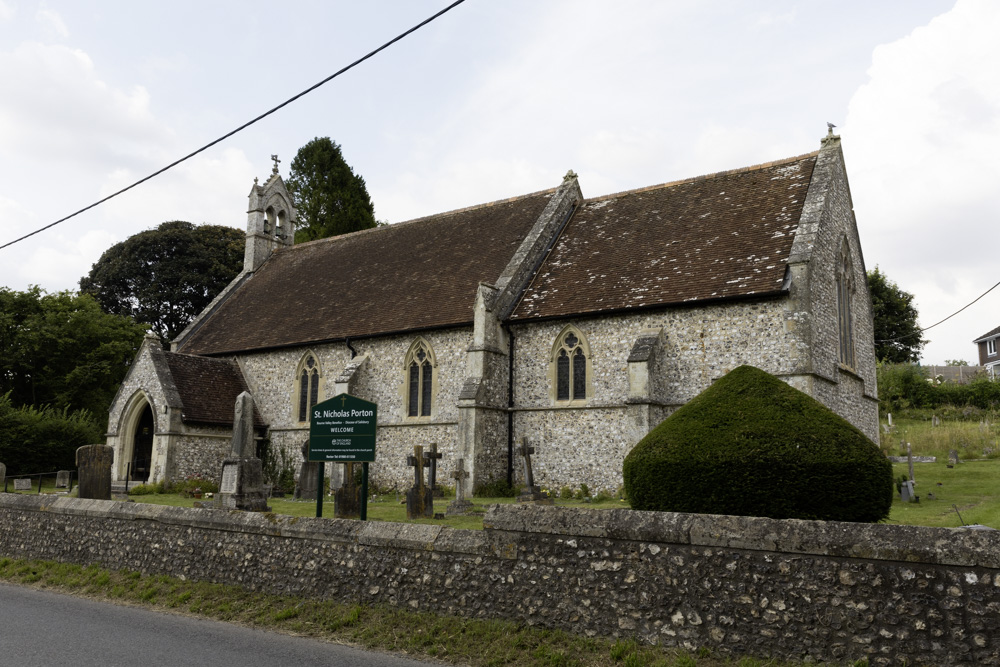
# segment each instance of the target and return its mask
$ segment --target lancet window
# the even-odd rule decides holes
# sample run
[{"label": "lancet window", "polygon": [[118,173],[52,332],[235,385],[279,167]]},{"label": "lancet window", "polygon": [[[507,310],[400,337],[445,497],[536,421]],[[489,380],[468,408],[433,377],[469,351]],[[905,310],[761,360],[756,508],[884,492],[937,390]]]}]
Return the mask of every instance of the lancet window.
[{"label": "lancet window", "polygon": [[586,341],[580,332],[574,328],[566,328],[557,338],[553,351],[552,363],[554,387],[554,397],[557,402],[583,400],[587,398],[588,390],[588,373],[589,351]]},{"label": "lancet window", "polygon": [[855,358],[853,328],[853,313],[852,304],[854,287],[853,270],[849,246],[846,239],[842,244],[836,271],[836,282],[838,317],[839,341],[839,360],[841,364],[850,368],[855,368]]},{"label": "lancet window", "polygon": [[405,362],[406,374],[406,401],[408,417],[426,417],[431,415],[433,406],[434,356],[429,344],[424,339],[418,339],[411,347]]},{"label": "lancet window", "polygon": [[300,367],[297,379],[298,411],[298,421],[303,422],[308,421],[309,415],[308,410],[317,403],[319,399],[320,369],[315,357],[310,353],[304,359]]}]

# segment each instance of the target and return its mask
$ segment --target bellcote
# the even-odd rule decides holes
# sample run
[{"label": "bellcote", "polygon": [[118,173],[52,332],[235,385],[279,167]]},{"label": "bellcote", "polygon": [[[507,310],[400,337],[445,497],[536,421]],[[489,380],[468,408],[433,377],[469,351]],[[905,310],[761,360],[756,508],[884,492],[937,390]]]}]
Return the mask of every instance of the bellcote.
[{"label": "bellcote", "polygon": [[257,270],[275,250],[293,245],[297,218],[292,196],[288,191],[278,171],[278,156],[272,155],[274,162],[272,172],[266,182],[261,186],[255,177],[249,196],[248,215],[244,264],[244,272],[252,272]]}]

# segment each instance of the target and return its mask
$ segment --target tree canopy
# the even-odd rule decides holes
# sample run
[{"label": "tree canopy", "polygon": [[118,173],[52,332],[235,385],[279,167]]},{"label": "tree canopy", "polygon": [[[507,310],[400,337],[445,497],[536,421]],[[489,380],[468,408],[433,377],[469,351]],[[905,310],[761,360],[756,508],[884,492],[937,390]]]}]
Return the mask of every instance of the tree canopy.
[{"label": "tree canopy", "polygon": [[60,410],[87,410],[98,422],[104,419],[119,385],[145,334],[145,328],[129,318],[105,313],[91,296],[66,292],[46,294],[36,286],[23,293],[0,287],[0,395],[7,394],[12,407],[32,406],[38,408],[48,405]]},{"label": "tree canopy", "polygon": [[146,324],[165,341],[173,339],[238,275],[243,265],[245,233],[234,228],[217,225],[194,225],[188,222],[171,221],[132,236],[105,251],[88,275],[80,280],[81,291],[94,296],[105,312],[129,317]]},{"label": "tree canopy", "polygon": [[913,303],[914,296],[898,287],[896,283],[886,277],[877,266],[867,273],[867,281],[872,301],[876,358],[881,362],[896,363],[915,362],[919,360],[921,350],[928,341],[921,335],[918,323],[918,312]]},{"label": "tree canopy", "polygon": [[363,177],[354,173],[343,157],[340,146],[328,137],[314,139],[299,149],[291,164],[290,174],[287,184],[296,200],[298,223],[295,242],[305,242],[375,227],[374,207],[366,187]]}]

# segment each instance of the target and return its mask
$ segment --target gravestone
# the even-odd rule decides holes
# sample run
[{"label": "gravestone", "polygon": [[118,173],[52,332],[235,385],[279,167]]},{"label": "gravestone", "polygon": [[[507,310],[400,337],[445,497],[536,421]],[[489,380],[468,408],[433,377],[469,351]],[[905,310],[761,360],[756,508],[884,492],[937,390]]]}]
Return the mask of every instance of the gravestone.
[{"label": "gravestone", "polygon": [[958,451],[952,448],[949,452],[949,462],[952,466],[956,465],[960,463]]},{"label": "gravestone", "polygon": [[456,497],[448,506],[446,512],[447,515],[461,515],[466,514],[472,509],[473,505],[469,499],[465,481],[470,476],[465,468],[464,459],[459,458],[457,462],[455,471],[451,475],[455,481]]},{"label": "gravestone", "polygon": [[429,485],[433,496],[440,498],[444,496],[443,490],[438,487],[436,483],[437,479],[437,462],[443,457],[442,453],[437,450],[437,442],[431,443],[430,450],[424,454],[424,458],[428,461],[429,469]]},{"label": "gravestone", "polygon": [[31,478],[15,478],[14,481],[14,491],[31,491],[32,487]]},{"label": "gravestone", "polygon": [[81,447],[76,450],[76,459],[78,479],[77,492],[77,498],[111,500],[111,471],[115,452],[111,446],[96,444]]},{"label": "gravestone", "polygon": [[912,447],[910,443],[906,443],[907,454],[907,458],[909,475],[909,479],[912,483],[915,479],[914,476],[913,460],[912,451]]},{"label": "gravestone", "polygon": [[535,485],[534,482],[531,460],[531,455],[535,453],[535,448],[529,445],[527,438],[522,438],[522,444],[516,451],[522,458],[524,473],[525,485],[520,494],[517,498],[517,502],[532,502],[538,504],[551,504],[555,501],[546,497],[541,491],[540,487]]},{"label": "gravestone", "polygon": [[888,412],[887,417],[888,424],[890,428],[893,426],[893,421],[892,414]]},{"label": "gravestone", "polygon": [[423,470],[427,463],[423,453],[423,447],[417,444],[414,448],[414,456],[407,456],[407,465],[414,467],[414,486],[407,492],[406,497],[407,519],[434,518],[433,505],[433,495],[430,487],[425,486]]},{"label": "gravestone", "polygon": [[932,427],[936,427],[940,425],[940,418],[936,415],[932,415]]},{"label": "gravestone", "polygon": [[350,462],[342,464],[343,468],[342,474],[343,484],[334,491],[335,513],[335,518],[359,518],[361,506],[361,487],[357,485],[355,477],[355,463]]},{"label": "gravestone", "polygon": [[316,500],[319,487],[319,463],[308,461],[309,442],[306,439],[301,448],[303,460],[300,466],[299,473],[294,492],[294,498],[298,500]]},{"label": "gravestone", "polygon": [[902,502],[916,502],[916,497],[914,491],[914,483],[911,481],[904,481],[901,485],[901,490],[900,490]]},{"label": "gravestone", "polygon": [[55,488],[63,488],[68,489],[70,485],[72,476],[72,471],[63,470],[57,472]]},{"label": "gravestone", "polygon": [[237,509],[249,511],[269,511],[264,485],[262,462],[256,456],[256,447],[253,424],[254,406],[252,396],[247,392],[243,392],[237,398],[235,405],[232,444],[230,455],[223,462],[221,482],[216,499],[216,506],[220,508]]},{"label": "gravestone", "polygon": [[6,491],[6,467],[4,463],[0,463],[0,492]]}]

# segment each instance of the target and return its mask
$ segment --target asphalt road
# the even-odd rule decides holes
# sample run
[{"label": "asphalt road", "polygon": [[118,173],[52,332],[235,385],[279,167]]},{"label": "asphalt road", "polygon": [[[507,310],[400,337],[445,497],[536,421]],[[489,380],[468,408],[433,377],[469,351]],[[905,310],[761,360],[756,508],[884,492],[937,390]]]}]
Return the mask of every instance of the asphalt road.
[{"label": "asphalt road", "polygon": [[51,667],[56,664],[77,667],[184,667],[191,665],[212,667],[341,666],[415,667],[428,664],[395,656],[190,617],[163,613],[15,586],[0,584],[0,667]]}]

